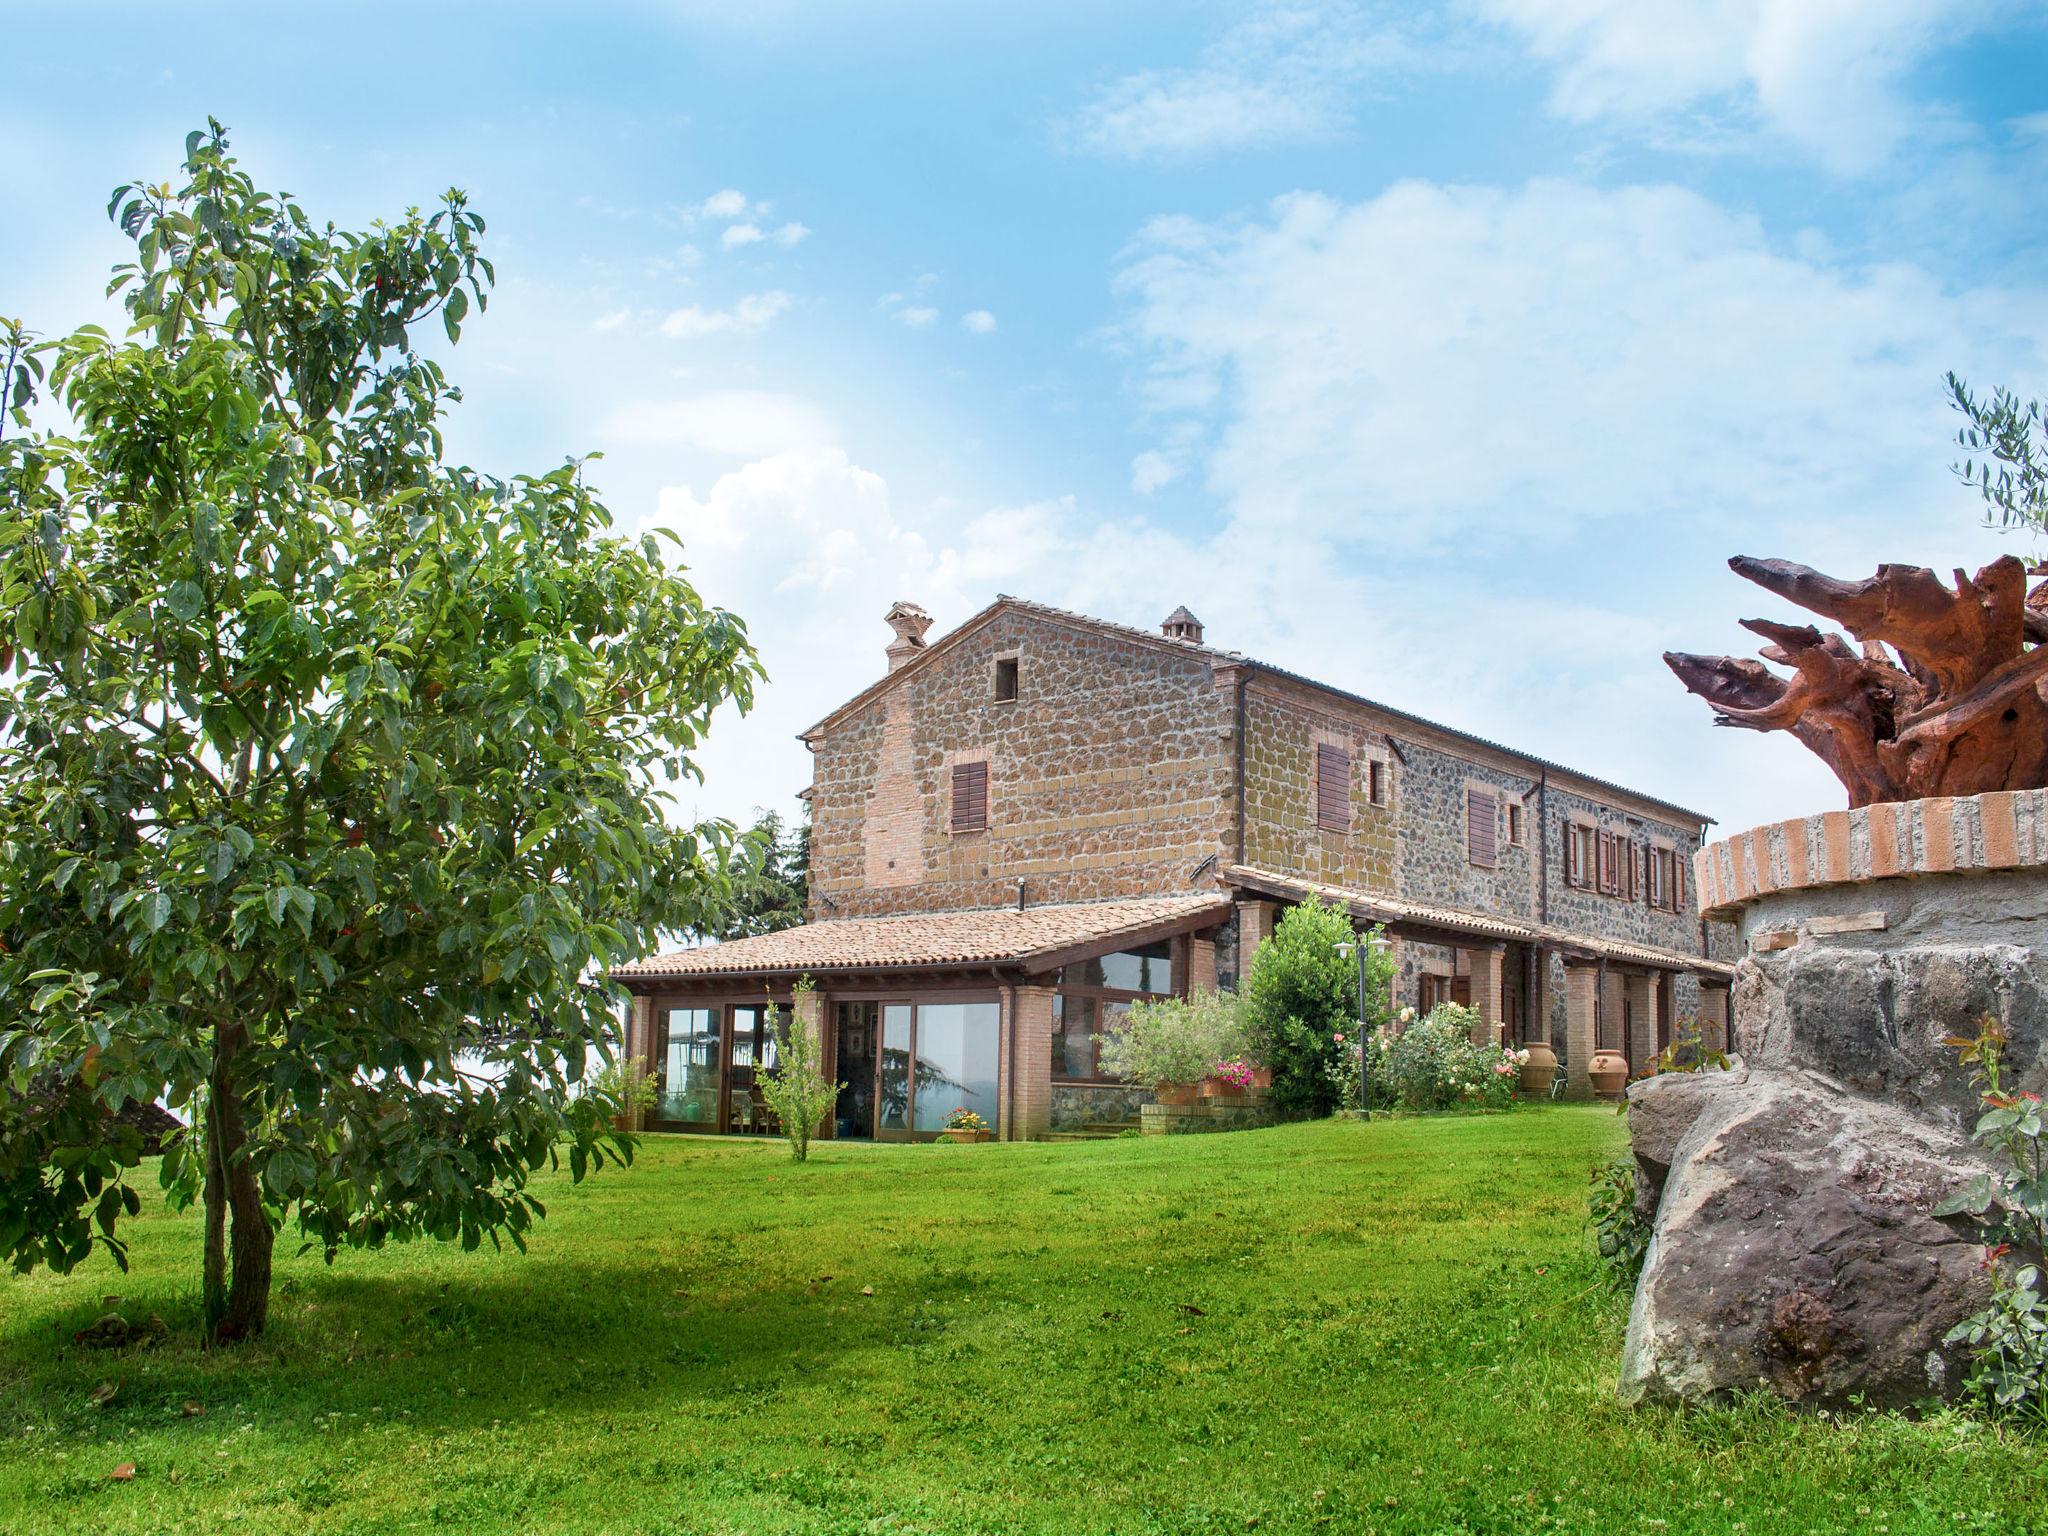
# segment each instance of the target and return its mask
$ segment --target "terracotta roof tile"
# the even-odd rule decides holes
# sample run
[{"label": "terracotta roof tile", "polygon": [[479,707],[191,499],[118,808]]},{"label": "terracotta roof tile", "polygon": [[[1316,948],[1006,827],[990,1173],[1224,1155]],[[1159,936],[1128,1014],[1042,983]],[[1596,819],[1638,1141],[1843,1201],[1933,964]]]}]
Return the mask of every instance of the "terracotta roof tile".
[{"label": "terracotta roof tile", "polygon": [[673,952],[616,968],[613,978],[757,975],[1011,963],[1094,943],[1110,944],[1118,938],[1182,922],[1191,928],[1227,917],[1231,905],[1229,897],[1214,893],[1060,905],[820,921],[758,937]]}]

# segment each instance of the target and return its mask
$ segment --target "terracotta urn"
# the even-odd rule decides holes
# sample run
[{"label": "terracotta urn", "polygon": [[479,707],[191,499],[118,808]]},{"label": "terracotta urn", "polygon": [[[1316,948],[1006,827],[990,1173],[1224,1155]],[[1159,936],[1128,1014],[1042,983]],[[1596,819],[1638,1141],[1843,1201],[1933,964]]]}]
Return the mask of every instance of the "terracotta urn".
[{"label": "terracotta urn", "polygon": [[1589,1076],[1596,1093],[1603,1096],[1618,1096],[1624,1090],[1628,1075],[1627,1058],[1617,1050],[1596,1050],[1589,1063]]},{"label": "terracotta urn", "polygon": [[1155,1086],[1155,1100],[1160,1106],[1180,1108],[1190,1107],[1196,1100],[1198,1084],[1175,1084],[1163,1083]]},{"label": "terracotta urn", "polygon": [[1548,1041],[1536,1040],[1527,1043],[1524,1049],[1527,1058],[1520,1068],[1520,1090],[1526,1095],[1545,1098],[1550,1094],[1556,1073],[1557,1058]]}]

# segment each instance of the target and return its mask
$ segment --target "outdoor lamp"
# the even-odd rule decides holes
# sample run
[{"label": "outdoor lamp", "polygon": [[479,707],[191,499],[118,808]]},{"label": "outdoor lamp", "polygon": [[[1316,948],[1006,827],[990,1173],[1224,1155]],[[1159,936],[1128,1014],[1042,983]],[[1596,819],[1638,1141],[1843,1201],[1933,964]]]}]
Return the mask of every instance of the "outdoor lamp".
[{"label": "outdoor lamp", "polygon": [[1390,948],[1389,942],[1381,933],[1375,932],[1362,944],[1355,940],[1339,941],[1335,947],[1341,957],[1350,958],[1355,954],[1357,959],[1357,1011],[1359,1042],[1361,1119],[1370,1120],[1370,1092],[1367,1041],[1370,1030],[1366,998],[1368,953],[1381,953]]}]

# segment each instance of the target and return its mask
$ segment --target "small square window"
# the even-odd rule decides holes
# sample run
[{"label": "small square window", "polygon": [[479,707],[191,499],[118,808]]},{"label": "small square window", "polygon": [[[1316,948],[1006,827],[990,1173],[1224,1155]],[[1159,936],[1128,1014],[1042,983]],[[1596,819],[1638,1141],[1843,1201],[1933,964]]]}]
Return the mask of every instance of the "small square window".
[{"label": "small square window", "polygon": [[1011,702],[1017,700],[1019,693],[1019,661],[1016,657],[999,658],[995,663],[994,680],[994,699],[999,702]]}]

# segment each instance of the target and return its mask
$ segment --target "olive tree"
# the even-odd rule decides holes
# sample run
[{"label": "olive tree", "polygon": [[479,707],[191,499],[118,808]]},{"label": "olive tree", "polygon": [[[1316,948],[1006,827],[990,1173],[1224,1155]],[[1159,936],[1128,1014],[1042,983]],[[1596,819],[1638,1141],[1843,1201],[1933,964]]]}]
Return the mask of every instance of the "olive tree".
[{"label": "olive tree", "polygon": [[142,1144],[117,1111],[161,1100],[183,1118],[160,1163],[172,1204],[204,1201],[203,1304],[209,1338],[232,1341],[264,1328],[275,1234],[290,1221],[325,1254],[415,1237],[516,1244],[542,1210],[528,1176],[561,1158],[575,1177],[631,1153],[605,1093],[582,1082],[589,1058],[609,1059],[618,1003],[604,970],[653,949],[658,935],[718,921],[731,827],[672,823],[668,793],[720,704],[749,705],[759,669],[740,621],[703,603],[657,541],[618,538],[578,463],[505,480],[443,462],[442,421],[458,394],[431,353],[486,306],[494,272],[478,246],[485,225],[460,193],[357,233],[319,223],[239,170],[218,123],[188,137],[181,184],[122,186],[109,210],[136,250],[112,278],[132,323],[120,339],[89,327],[55,341],[0,333],[11,427],[0,448],[0,1249],[16,1268],[69,1269],[101,1245],[118,1261]]}]

